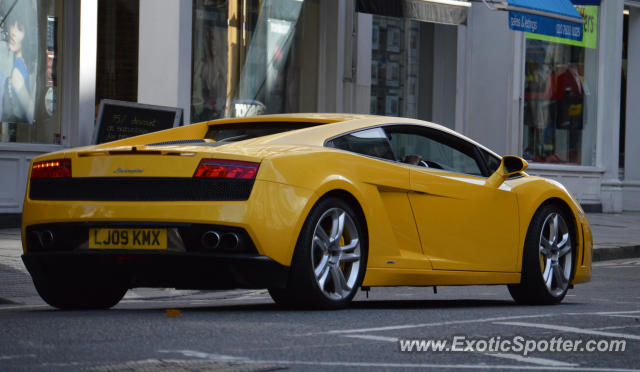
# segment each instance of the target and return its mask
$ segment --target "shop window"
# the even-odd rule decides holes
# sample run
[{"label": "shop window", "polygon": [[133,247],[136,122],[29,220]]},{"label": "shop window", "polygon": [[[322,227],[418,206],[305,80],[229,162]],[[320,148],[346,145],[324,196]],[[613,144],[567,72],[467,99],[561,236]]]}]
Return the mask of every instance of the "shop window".
[{"label": "shop window", "polygon": [[98,0],[98,42],[96,68],[96,105],[99,105],[102,99],[112,99],[124,101],[137,102],[138,85],[139,23],[139,0]]},{"label": "shop window", "polygon": [[0,2],[0,17],[3,21],[0,26],[0,142],[40,143],[45,144],[60,144],[62,139],[59,103],[62,47],[60,25],[63,4],[62,0],[53,1],[37,0],[18,0]]},{"label": "shop window", "polygon": [[582,42],[566,41],[541,35],[527,34],[526,47],[523,152],[524,158],[532,162],[583,165],[594,165],[595,159],[596,133],[597,54],[596,49],[598,6],[593,6],[577,7],[587,21],[584,27],[584,37]]},{"label": "shop window", "polygon": [[317,0],[193,0],[193,40],[191,120],[195,122],[225,117],[239,117],[263,114],[305,111],[315,111],[315,89],[309,89],[317,80],[317,67],[305,61],[317,61]]}]

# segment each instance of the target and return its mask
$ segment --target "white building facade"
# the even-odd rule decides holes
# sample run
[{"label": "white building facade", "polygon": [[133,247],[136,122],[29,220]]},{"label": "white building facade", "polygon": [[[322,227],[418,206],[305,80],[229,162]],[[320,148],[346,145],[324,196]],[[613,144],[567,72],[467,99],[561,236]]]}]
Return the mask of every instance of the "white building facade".
[{"label": "white building facade", "polygon": [[[374,0],[156,0],[122,1],[94,0],[18,0],[34,11],[37,28],[32,31],[35,47],[26,63],[34,109],[32,116],[0,117],[0,224],[17,224],[22,207],[29,161],[38,154],[92,143],[98,100],[108,98],[183,108],[185,123],[253,113],[306,112],[355,112],[420,118],[445,125],[476,140],[503,154],[516,154],[529,160],[529,173],[557,179],[568,187],[588,211],[640,211],[640,169],[633,161],[640,158],[640,105],[630,104],[640,101],[640,0],[575,1],[585,20],[583,41],[572,42],[511,30],[507,11],[493,10],[491,1],[398,0],[404,12],[377,8]],[[18,52],[5,50],[0,40],[0,80],[4,61],[16,61]],[[125,35],[117,34],[128,27],[136,31]]]}]

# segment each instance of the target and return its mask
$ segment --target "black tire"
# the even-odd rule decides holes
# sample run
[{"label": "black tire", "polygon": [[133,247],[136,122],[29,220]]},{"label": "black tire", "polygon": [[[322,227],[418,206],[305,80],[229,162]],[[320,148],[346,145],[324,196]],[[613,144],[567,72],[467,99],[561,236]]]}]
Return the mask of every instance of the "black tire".
[{"label": "black tire", "polygon": [[64,310],[82,310],[107,309],[116,305],[124,296],[128,289],[126,285],[122,284],[107,284],[101,281],[93,280],[79,280],[75,281],[56,278],[34,277],[34,284],[39,294],[45,302],[54,307]]},{"label": "black tire", "polygon": [[535,213],[530,224],[524,244],[521,280],[520,284],[508,285],[508,290],[517,304],[539,305],[560,304],[568,291],[575,268],[574,260],[575,256],[575,239],[572,218],[561,208],[554,204],[545,204]]},{"label": "black tire", "polygon": [[[368,241],[363,220],[346,201],[335,197],[326,197],[318,202],[311,210],[303,226],[296,245],[286,288],[269,288],[269,293],[275,302],[286,307],[321,309],[339,309],[348,306],[360,287],[364,276],[367,261]],[[342,218],[342,230],[339,226]]]}]

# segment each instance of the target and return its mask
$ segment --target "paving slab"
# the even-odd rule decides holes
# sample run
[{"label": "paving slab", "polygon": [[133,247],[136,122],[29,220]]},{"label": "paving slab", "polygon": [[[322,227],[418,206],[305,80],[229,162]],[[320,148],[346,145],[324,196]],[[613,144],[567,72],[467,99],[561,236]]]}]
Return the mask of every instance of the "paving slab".
[{"label": "paving slab", "polygon": [[630,212],[616,214],[594,213],[587,213],[593,233],[594,243],[594,262],[598,261],[618,259],[623,258],[640,257],[640,213]]}]

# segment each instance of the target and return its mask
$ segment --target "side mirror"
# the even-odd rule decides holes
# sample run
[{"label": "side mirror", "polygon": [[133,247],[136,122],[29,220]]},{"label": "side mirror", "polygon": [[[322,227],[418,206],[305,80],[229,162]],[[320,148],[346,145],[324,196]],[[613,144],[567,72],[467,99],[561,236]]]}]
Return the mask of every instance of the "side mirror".
[{"label": "side mirror", "polygon": [[485,185],[496,188],[500,186],[506,179],[512,175],[520,173],[527,169],[528,163],[523,159],[517,156],[511,155],[505,155],[502,159],[500,165],[496,171],[487,179]]},{"label": "side mirror", "polygon": [[524,171],[528,167],[528,163],[523,159],[517,156],[511,155],[507,155],[502,158],[501,166],[502,164],[504,167],[504,175],[507,177]]}]

